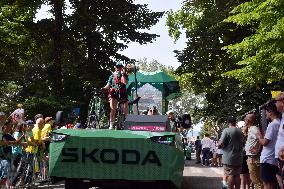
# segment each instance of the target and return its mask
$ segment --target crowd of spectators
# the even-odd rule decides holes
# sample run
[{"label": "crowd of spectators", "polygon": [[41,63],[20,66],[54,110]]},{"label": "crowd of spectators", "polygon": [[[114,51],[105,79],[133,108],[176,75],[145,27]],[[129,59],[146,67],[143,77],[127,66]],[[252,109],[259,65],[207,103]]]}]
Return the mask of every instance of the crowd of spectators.
[{"label": "crowd of spectators", "polygon": [[[249,113],[245,115],[244,120],[245,125],[241,128],[238,128],[236,118],[230,117],[228,120],[229,127],[224,129],[218,143],[218,148],[222,150],[223,155],[222,159],[222,163],[224,167],[223,188],[234,189],[248,189],[252,186],[256,189],[277,189],[275,188],[283,189],[283,170],[284,148],[284,93],[280,92],[276,98],[265,105],[266,117],[269,122],[267,128],[263,130],[258,125],[255,113]],[[203,139],[204,149],[202,146],[202,150],[204,157],[204,162],[207,166],[207,156],[209,144],[208,136]]]},{"label": "crowd of spectators", "polygon": [[223,166],[224,174],[222,184],[222,189],[248,189],[252,188],[257,189],[284,189],[283,184],[283,178],[284,148],[284,92],[280,92],[275,99],[270,101],[264,106],[266,114],[266,118],[269,122],[265,129],[259,127],[255,113],[247,113],[244,117],[244,125],[240,129],[237,125],[237,121],[235,117],[228,117],[228,127],[223,130],[220,139],[218,140],[211,137],[206,133],[201,141],[198,135],[195,142],[196,160],[197,164],[202,163],[203,166]]},{"label": "crowd of spectators", "polygon": [[[33,120],[26,120],[25,113],[22,105],[19,103],[17,109],[8,116],[4,112],[0,112],[0,184],[0,188],[24,188],[33,184],[35,180],[43,181],[48,180],[48,162],[49,152],[50,134],[52,130],[60,126],[56,125],[52,116],[47,116],[45,117],[41,114],[35,115]],[[80,122],[68,127],[76,129],[82,128]]]}]

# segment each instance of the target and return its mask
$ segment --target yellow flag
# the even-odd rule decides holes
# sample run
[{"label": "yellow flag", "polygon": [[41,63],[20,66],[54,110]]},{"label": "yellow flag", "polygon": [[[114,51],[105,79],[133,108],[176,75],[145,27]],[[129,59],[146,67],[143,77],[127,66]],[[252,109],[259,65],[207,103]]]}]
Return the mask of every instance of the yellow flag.
[{"label": "yellow flag", "polygon": [[282,91],[271,91],[272,98],[276,98],[276,96]]}]

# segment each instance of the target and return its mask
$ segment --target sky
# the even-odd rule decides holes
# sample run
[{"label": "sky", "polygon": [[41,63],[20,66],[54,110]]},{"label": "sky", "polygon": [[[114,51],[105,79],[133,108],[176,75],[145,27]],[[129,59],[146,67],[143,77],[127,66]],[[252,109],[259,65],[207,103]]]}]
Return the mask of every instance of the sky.
[{"label": "sky", "polygon": [[[182,50],[185,46],[185,35],[182,35],[180,39],[175,43],[173,39],[168,35],[168,30],[166,26],[166,15],[164,15],[157,24],[150,29],[147,33],[154,33],[160,35],[160,37],[156,39],[153,43],[149,43],[145,45],[141,45],[137,43],[130,43],[128,48],[126,50],[119,52],[125,55],[132,59],[142,59],[147,58],[149,62],[153,59],[158,61],[159,63],[177,68],[180,64],[175,56],[174,50]],[[169,11],[170,9],[174,10],[178,10],[182,5],[183,0],[135,0],[135,3],[144,4],[148,4],[148,8],[153,11]],[[50,7],[46,6],[42,6],[40,11],[36,14],[36,20],[38,20],[51,17],[51,14],[49,13]],[[67,12],[70,13],[73,11],[67,8]]]},{"label": "sky", "polygon": [[[150,43],[145,45],[141,45],[137,43],[130,43],[129,48],[123,51],[122,54],[126,55],[131,58],[138,59],[143,59],[144,57],[151,61],[153,59],[165,65],[172,66],[176,69],[180,64],[175,56],[174,50],[181,50],[185,47],[185,43],[186,39],[184,34],[175,44],[173,39],[168,35],[168,30],[166,24],[166,15],[164,15],[157,24],[150,29],[149,33],[154,33],[160,35],[160,37],[156,39],[153,43]],[[148,4],[148,8],[153,11],[168,11],[171,9],[175,11],[179,9],[182,5],[183,0],[137,0],[134,2],[141,4]]]}]

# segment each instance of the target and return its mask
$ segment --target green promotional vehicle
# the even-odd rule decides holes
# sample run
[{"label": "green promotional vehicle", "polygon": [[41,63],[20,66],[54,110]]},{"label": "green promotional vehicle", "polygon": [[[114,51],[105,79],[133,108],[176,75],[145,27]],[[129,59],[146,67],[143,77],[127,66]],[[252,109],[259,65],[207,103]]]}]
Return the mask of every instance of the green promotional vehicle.
[{"label": "green promotional vehicle", "polygon": [[154,185],[159,189],[161,184],[163,189],[168,188],[180,188],[183,176],[184,162],[184,155],[182,143],[180,136],[175,133],[169,132],[168,125],[164,121],[158,122],[163,117],[147,116],[129,116],[129,120],[126,120],[125,127],[126,130],[111,130],[103,129],[91,130],[85,129],[79,130],[67,129],[57,130],[52,133],[52,141],[50,146],[49,169],[49,175],[52,177],[63,178],[65,181],[65,188],[88,188],[96,186],[101,187],[121,185],[131,186],[129,187],[137,186],[137,182],[144,184],[150,183]]}]

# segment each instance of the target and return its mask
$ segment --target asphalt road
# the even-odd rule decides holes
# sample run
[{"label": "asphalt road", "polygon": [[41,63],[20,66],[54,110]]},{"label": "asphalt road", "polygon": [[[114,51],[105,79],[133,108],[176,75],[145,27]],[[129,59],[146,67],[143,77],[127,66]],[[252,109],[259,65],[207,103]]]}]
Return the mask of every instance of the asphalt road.
[{"label": "asphalt road", "polygon": [[[223,169],[219,167],[206,167],[199,164],[195,164],[195,160],[189,160],[191,161],[186,161],[184,172],[184,176],[181,189],[220,189],[221,187],[221,183],[223,171]],[[38,188],[55,189],[64,189],[64,182],[60,182],[62,183],[58,183],[51,185],[47,184],[38,186]],[[92,188],[93,189],[96,187]]]}]

